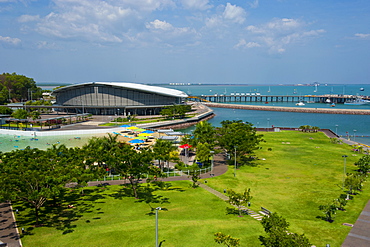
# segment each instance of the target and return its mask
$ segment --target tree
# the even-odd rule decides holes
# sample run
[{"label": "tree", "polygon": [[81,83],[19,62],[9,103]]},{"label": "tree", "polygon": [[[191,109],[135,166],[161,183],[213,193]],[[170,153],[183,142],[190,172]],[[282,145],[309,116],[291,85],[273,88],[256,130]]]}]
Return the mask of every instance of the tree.
[{"label": "tree", "polygon": [[37,99],[41,98],[42,94],[42,89],[36,86],[36,82],[31,78],[29,78],[23,75],[18,75],[15,73],[9,74],[11,73],[4,73],[0,75],[0,104],[3,104],[7,102],[20,102],[24,100]]},{"label": "tree", "polygon": [[152,166],[151,162],[153,158],[153,153],[151,149],[144,148],[139,151],[134,150],[131,146],[126,144],[124,144],[115,147],[110,153],[112,157],[112,163],[115,170],[125,176],[129,181],[135,198],[139,198],[138,191],[138,184],[141,179],[146,177],[146,174],[157,174],[156,167]]},{"label": "tree", "polygon": [[368,174],[370,171],[370,155],[366,155],[362,157],[356,162],[355,161],[355,165],[358,167],[358,171],[367,176],[367,172]]},{"label": "tree", "polygon": [[49,198],[52,198],[59,195],[63,192],[65,184],[72,180],[71,172],[70,160],[64,157],[64,153],[57,149],[49,149],[45,151],[27,147],[26,149],[13,151],[5,154],[2,157],[0,165],[0,192],[1,198],[9,200],[20,200],[29,203],[34,208],[35,212],[36,224],[39,224],[39,210]]},{"label": "tree", "polygon": [[344,182],[345,189],[346,187],[351,195],[352,194],[354,193],[354,190],[358,190],[357,191],[362,189],[364,179],[364,175],[362,173],[358,173],[352,174],[354,173],[348,173]]},{"label": "tree", "polygon": [[22,109],[17,109],[17,110],[13,112],[11,116],[16,119],[28,119],[26,118],[30,115],[29,114],[26,110]]},{"label": "tree", "polygon": [[230,235],[223,234],[222,232],[219,232],[214,234],[214,237],[215,235],[214,241],[219,244],[223,244],[229,247],[235,247],[240,246],[240,239],[231,237]]},{"label": "tree", "polygon": [[330,204],[320,205],[319,207],[319,211],[320,209],[325,216],[324,219],[329,222],[333,222],[334,220],[337,209],[338,209],[336,204],[334,203],[328,203]]},{"label": "tree", "polygon": [[216,132],[214,126],[213,128],[212,124],[207,121],[201,121],[195,125],[195,129],[194,129],[192,137],[190,140],[190,144],[194,146],[195,147],[197,147],[199,143],[205,144],[206,143],[209,145],[210,149],[213,149],[215,145],[215,136]]},{"label": "tree", "polygon": [[176,117],[183,118],[187,112],[191,111],[191,106],[189,105],[174,105],[170,106],[167,106],[163,108],[159,113],[167,118],[174,118]]},{"label": "tree", "polygon": [[10,114],[14,111],[12,109],[5,106],[0,106],[0,114],[6,114],[4,115]]},{"label": "tree", "polygon": [[297,247],[310,247],[311,245],[308,239],[303,235],[305,234],[300,235],[295,233],[290,233],[288,230],[289,224],[284,218],[280,216],[276,212],[264,217],[261,221],[262,226],[263,225],[264,229],[268,236],[267,237],[259,236],[259,240],[260,240],[263,246],[270,247],[284,247],[288,246]]},{"label": "tree", "polygon": [[228,201],[230,205],[236,206],[238,209],[239,216],[241,216],[241,210],[242,206],[247,205],[248,202],[253,198],[250,194],[250,189],[244,189],[246,190],[242,193],[238,193],[232,190],[233,189],[228,189],[227,192],[229,199]]},{"label": "tree", "polygon": [[172,142],[166,140],[158,139],[154,145],[153,146],[154,158],[159,160],[159,167],[160,167],[162,171],[164,166],[165,165],[161,166],[161,161],[167,161],[168,168],[169,170],[169,162],[171,158],[171,152],[175,151],[177,148],[174,146],[173,146]]},{"label": "tree", "polygon": [[[244,123],[240,120],[236,121],[235,120],[231,121],[227,120],[221,122],[222,127],[216,129],[217,135],[217,140],[219,145],[229,153],[234,153],[236,148],[236,155],[239,164],[246,164],[249,162],[251,155],[253,155],[255,150],[259,149],[259,142],[263,141],[262,136],[257,134],[255,129],[251,123]],[[234,163],[234,160],[230,160],[230,163]],[[236,156],[234,154],[233,158]]]}]

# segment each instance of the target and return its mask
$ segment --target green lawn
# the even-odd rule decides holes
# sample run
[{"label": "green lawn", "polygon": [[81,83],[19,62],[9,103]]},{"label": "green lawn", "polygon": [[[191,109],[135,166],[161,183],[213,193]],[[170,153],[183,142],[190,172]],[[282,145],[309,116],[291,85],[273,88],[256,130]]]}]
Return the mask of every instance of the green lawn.
[{"label": "green lawn", "polygon": [[[323,215],[318,209],[318,205],[329,203],[338,198],[341,193],[344,161],[342,155],[348,155],[346,162],[347,172],[351,172],[355,170],[353,163],[359,159],[362,155],[352,152],[350,146],[329,143],[329,139],[322,133],[304,133],[291,131],[276,133],[263,133],[266,141],[257,153],[260,160],[256,161],[257,167],[241,167],[237,172],[236,180],[233,175],[234,170],[230,168],[227,174],[221,177],[216,177],[208,181],[208,185],[220,191],[231,188],[240,192],[246,188],[250,188],[253,196],[251,209],[257,211],[262,206],[284,217],[291,225],[290,229],[294,232],[303,233],[317,246],[324,246],[328,243],[332,246],[340,246],[351,229],[341,223],[354,223],[369,199],[370,189],[367,182],[361,194],[355,196],[353,200],[349,201],[344,212],[338,211],[334,223],[328,223],[316,217]],[[273,151],[268,151],[269,147]]]},{"label": "green lawn", "polygon": [[[257,153],[260,160],[255,161],[256,167],[240,167],[234,179],[232,166],[224,176],[207,179],[208,185],[222,192],[225,188],[240,191],[250,187],[253,196],[251,208],[256,212],[262,206],[284,217],[291,224],[290,230],[307,236],[315,246],[323,246],[329,243],[331,247],[340,246],[351,229],[341,223],[354,223],[369,198],[370,189],[366,182],[364,191],[349,202],[344,212],[338,211],[335,221],[331,224],[316,217],[322,215],[318,208],[320,204],[328,203],[340,196],[343,174],[343,155],[347,155],[347,172],[354,171],[353,163],[362,156],[352,152],[349,146],[329,143],[329,139],[320,133],[282,132],[280,133],[263,133],[266,141]],[[57,246],[82,246],[155,246],[155,217],[148,204],[127,196],[127,190],[122,186],[110,186],[105,189],[94,187],[85,190],[85,195],[81,196],[75,191],[70,192],[59,208],[47,207],[48,214],[43,219],[44,226],[33,228],[33,217],[25,207],[14,205],[21,210],[17,220],[20,228],[24,227],[30,233],[22,238],[24,246]],[[159,211],[159,240],[167,240],[161,246],[220,246],[213,241],[213,234],[219,231],[241,239],[241,246],[261,246],[257,236],[265,234],[260,222],[248,216],[240,217],[226,214],[227,203],[201,188],[192,189],[188,181],[171,182],[172,186],[167,190],[158,190],[153,193],[162,203],[152,203],[152,207],[162,207],[168,210]],[[76,208],[68,209],[67,204],[74,204]]]}]

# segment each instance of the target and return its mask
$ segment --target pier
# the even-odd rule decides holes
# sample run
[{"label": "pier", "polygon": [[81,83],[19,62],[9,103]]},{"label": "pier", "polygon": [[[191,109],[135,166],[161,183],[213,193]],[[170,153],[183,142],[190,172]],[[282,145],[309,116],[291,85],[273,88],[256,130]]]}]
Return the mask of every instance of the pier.
[{"label": "pier", "polygon": [[216,103],[204,102],[203,104],[209,107],[229,108],[234,109],[256,110],[259,111],[268,111],[291,112],[295,112],[312,113],[335,114],[361,115],[370,115],[370,110],[348,109],[321,108],[317,108],[291,107],[266,106],[246,105],[230,104]]},{"label": "pier", "polygon": [[[190,96],[188,97],[196,101],[225,103],[226,102],[298,102],[323,103],[332,103],[339,104],[354,100],[359,96],[351,95],[334,95],[330,94],[324,95],[255,95],[243,93],[235,93],[232,95],[217,95],[219,94],[212,95]],[[363,99],[370,100],[370,96],[362,96]]]}]

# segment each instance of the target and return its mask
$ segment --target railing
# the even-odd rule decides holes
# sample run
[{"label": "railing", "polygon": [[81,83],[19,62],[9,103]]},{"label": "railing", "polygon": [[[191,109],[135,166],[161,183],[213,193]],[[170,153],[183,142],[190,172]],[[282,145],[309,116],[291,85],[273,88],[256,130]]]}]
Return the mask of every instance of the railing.
[{"label": "railing", "polygon": [[[204,168],[197,170],[187,170],[181,171],[183,170],[176,171],[172,171],[162,172],[167,175],[164,177],[169,177],[186,176],[190,176],[192,172],[197,171],[199,171],[200,174],[204,174],[211,171],[212,168],[210,167],[206,167],[208,168]],[[96,179],[98,180],[95,181],[106,181],[121,180],[125,180],[126,178],[126,177],[119,174],[118,175],[114,175],[104,176],[103,180]],[[149,178],[149,174],[142,174],[144,175],[143,177]]]}]

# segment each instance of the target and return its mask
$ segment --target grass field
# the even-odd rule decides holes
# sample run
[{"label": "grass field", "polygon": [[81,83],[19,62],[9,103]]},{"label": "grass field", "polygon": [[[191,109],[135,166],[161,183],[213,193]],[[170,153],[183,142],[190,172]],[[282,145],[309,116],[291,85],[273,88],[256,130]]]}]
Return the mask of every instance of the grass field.
[{"label": "grass field", "polygon": [[[347,171],[351,173],[355,168],[352,164],[362,156],[352,152],[350,146],[329,143],[329,139],[321,133],[281,132],[279,133],[264,133],[266,142],[261,144],[262,148],[257,153],[259,160],[255,161],[256,167],[240,167],[234,179],[232,166],[225,175],[207,180],[207,185],[221,192],[225,189],[232,189],[240,192],[246,188],[250,188],[253,196],[251,210],[258,211],[262,206],[284,217],[291,225],[289,230],[300,234],[304,233],[315,246],[323,246],[329,243],[331,247],[340,246],[351,229],[341,223],[354,223],[369,199],[370,189],[366,182],[363,191],[347,204],[346,211],[338,211],[334,223],[329,223],[319,218],[322,214],[318,209],[319,205],[331,202],[342,194],[343,162],[342,155],[347,155]],[[75,191],[71,191],[64,200],[62,207],[46,207],[47,214],[43,218],[43,226],[35,228],[33,224],[34,220],[28,209],[21,205],[14,205],[21,210],[17,220],[20,228],[24,227],[28,232],[22,239],[24,246],[155,246],[155,215],[148,204],[128,196],[128,190],[123,186],[108,186],[107,188],[93,187],[85,190],[85,195],[81,196]],[[260,222],[248,216],[240,217],[226,213],[227,203],[201,188],[192,189],[188,181],[172,182],[168,190],[157,190],[153,192],[158,202],[150,205],[154,207],[161,207],[168,210],[159,211],[159,240],[165,240],[161,247],[176,246],[220,246],[213,241],[213,234],[219,231],[241,239],[241,246],[260,246],[259,235],[265,235]],[[68,209],[67,204],[73,204],[76,208]]]}]

